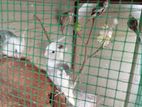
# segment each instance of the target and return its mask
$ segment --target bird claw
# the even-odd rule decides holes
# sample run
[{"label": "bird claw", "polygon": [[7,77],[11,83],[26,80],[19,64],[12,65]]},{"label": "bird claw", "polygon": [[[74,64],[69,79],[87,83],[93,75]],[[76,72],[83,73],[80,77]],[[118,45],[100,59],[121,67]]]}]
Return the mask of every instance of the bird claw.
[{"label": "bird claw", "polygon": [[55,97],[59,95],[63,94],[63,92],[61,92],[58,90],[54,91],[56,92]]}]

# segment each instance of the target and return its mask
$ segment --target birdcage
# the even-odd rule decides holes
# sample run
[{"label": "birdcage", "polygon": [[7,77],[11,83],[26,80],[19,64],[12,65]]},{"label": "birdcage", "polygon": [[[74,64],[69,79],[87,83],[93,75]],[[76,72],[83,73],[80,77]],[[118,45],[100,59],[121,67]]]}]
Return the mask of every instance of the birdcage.
[{"label": "birdcage", "polygon": [[44,0],[0,0],[0,41],[1,45],[0,72],[0,107],[142,107],[142,80],[141,76],[142,66],[141,68],[142,60],[141,38],[142,26],[142,2],[137,0],[124,0],[126,1],[118,0]]}]

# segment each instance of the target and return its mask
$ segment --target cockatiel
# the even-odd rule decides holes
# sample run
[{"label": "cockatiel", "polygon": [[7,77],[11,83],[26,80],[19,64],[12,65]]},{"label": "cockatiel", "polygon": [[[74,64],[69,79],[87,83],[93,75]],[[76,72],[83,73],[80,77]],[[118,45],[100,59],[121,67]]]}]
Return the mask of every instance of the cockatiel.
[{"label": "cockatiel", "polygon": [[67,48],[63,45],[65,44],[61,43],[65,38],[66,37],[62,37],[62,38],[56,41],[52,42],[47,46],[45,51],[44,55],[47,59],[48,61],[47,65],[48,63],[48,69],[54,69],[55,66],[60,63],[64,60],[64,54],[66,50],[67,52]]},{"label": "cockatiel", "polygon": [[56,41],[49,44],[46,48],[45,54],[44,55],[47,59],[47,67],[46,65],[47,70],[47,74],[48,76],[61,92],[61,93],[65,93],[64,94],[70,103],[73,105],[75,104],[73,97],[73,88],[72,90],[73,84],[72,86],[71,80],[68,74],[69,70],[69,68],[67,64],[63,64],[64,60],[64,55],[66,50],[67,50],[66,46],[65,46],[60,42],[66,38],[64,37]]},{"label": "cockatiel", "polygon": [[20,58],[24,50],[25,46],[25,42],[24,38],[17,37],[15,34],[10,31],[4,30],[0,30],[0,44],[1,52],[2,54],[7,56],[12,57]]},{"label": "cockatiel", "polygon": [[131,15],[130,15],[128,20],[127,23],[128,27],[133,31],[135,32],[138,37],[139,42],[141,40],[139,36],[138,26],[138,22],[136,18]]}]

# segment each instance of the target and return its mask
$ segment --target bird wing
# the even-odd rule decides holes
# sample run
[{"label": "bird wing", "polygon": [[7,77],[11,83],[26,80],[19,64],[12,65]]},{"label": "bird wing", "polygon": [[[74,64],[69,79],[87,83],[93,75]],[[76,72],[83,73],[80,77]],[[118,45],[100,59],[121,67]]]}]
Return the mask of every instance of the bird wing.
[{"label": "bird wing", "polygon": [[4,30],[0,30],[0,39],[1,43],[7,43],[10,38],[12,37],[13,38],[17,37],[15,34],[9,31]]}]

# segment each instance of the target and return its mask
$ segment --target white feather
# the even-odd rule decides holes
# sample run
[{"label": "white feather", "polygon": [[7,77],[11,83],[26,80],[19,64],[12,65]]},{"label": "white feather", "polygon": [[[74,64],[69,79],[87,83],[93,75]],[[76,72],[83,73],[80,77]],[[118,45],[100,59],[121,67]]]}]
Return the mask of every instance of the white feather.
[{"label": "white feather", "polygon": [[69,102],[73,105],[75,105],[75,103],[73,91],[73,84],[70,77],[69,78],[69,74],[68,76],[64,70],[63,71],[57,70],[57,75],[61,75],[59,79],[60,83],[59,82],[61,89],[61,91],[64,92],[65,95]]},{"label": "white feather", "polygon": [[46,48],[44,55],[48,60],[48,69],[54,69],[54,67],[62,61],[63,61],[64,57],[65,50],[66,52],[67,50],[67,49],[64,45],[64,47],[60,49],[59,46],[60,43],[58,43],[62,41],[66,38],[64,37],[56,41],[49,44]]},{"label": "white feather", "polygon": [[2,49],[2,54],[12,57],[20,58],[24,50],[25,46],[25,42],[24,37],[21,42],[20,38],[16,37],[12,37],[8,39],[7,39],[5,43],[3,44]]},{"label": "white feather", "polygon": [[56,70],[48,70],[48,72],[47,72],[49,77],[52,81],[57,87],[60,91],[61,89],[62,94],[63,92],[69,102],[73,105],[75,105],[75,102],[73,90],[73,84],[70,77],[69,78],[69,74],[68,76],[64,70],[62,70],[62,71],[58,69],[54,69]]},{"label": "white feather", "polygon": [[71,80],[69,76],[69,74],[68,76],[64,70],[62,71],[58,69],[56,69],[57,66],[60,62],[61,64],[64,59],[64,54],[67,49],[64,45],[63,48],[58,48],[59,44],[59,42],[63,41],[66,38],[64,37],[60,39],[54,42],[53,42],[46,47],[46,50],[44,55],[47,57],[48,60],[47,63],[48,61],[47,65],[48,63],[47,70],[48,72],[47,73],[49,77],[52,81],[57,87],[62,92],[64,93],[69,102],[73,105],[75,104],[73,91],[72,87],[74,86],[72,84],[74,83],[70,83],[70,79]]},{"label": "white feather", "polygon": [[92,3],[83,3],[83,4],[79,9],[78,13],[79,19],[85,17],[86,17],[87,13],[91,12],[94,7],[96,4]]}]

